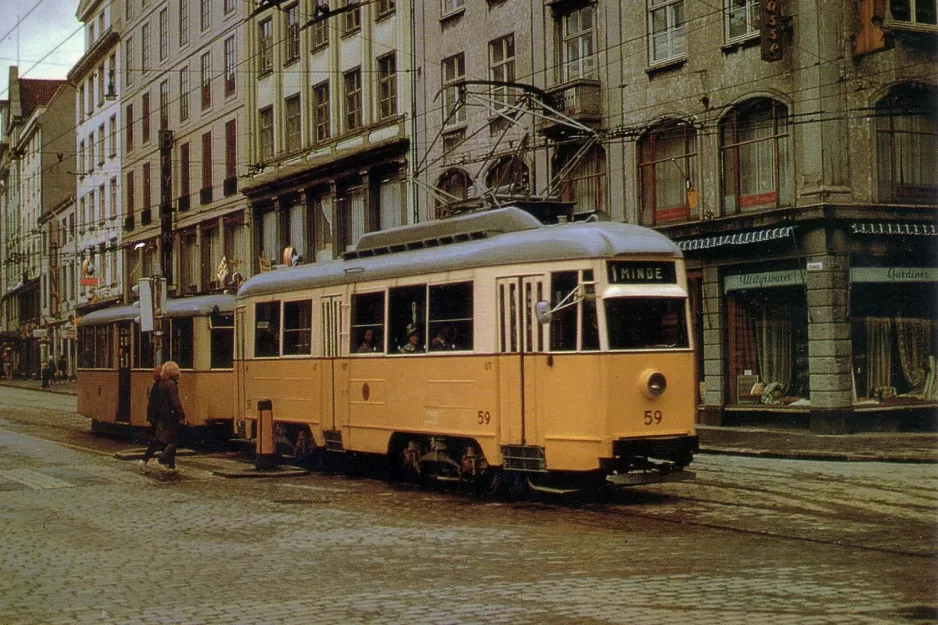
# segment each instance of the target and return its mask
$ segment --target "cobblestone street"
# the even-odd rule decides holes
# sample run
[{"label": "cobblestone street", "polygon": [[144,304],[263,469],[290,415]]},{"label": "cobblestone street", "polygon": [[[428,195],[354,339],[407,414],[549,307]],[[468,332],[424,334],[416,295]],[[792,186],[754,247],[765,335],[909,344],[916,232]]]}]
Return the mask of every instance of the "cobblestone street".
[{"label": "cobblestone street", "polygon": [[[4,538],[0,551],[0,621],[6,624],[107,623],[661,623],[932,623],[936,601],[934,558],[917,554],[935,542],[919,516],[934,519],[934,499],[911,492],[882,504],[886,510],[907,500],[909,510],[896,510],[916,535],[894,549],[836,544],[861,529],[889,534],[889,516],[854,519],[832,528],[808,509],[840,505],[829,502],[797,502],[800,530],[771,536],[765,529],[778,524],[773,509],[794,495],[751,496],[768,503],[760,513],[714,497],[701,504],[700,493],[720,483],[643,490],[611,506],[570,506],[487,501],[390,485],[377,480],[316,474],[283,480],[224,480],[212,472],[235,463],[228,456],[199,454],[181,459],[183,479],[169,483],[137,473],[133,462],[116,461],[109,452],[66,446],[0,426],[0,492]],[[711,465],[725,484],[738,472],[763,473],[760,489],[767,487],[769,461],[750,460],[763,465]],[[933,467],[911,468],[933,478]]]}]

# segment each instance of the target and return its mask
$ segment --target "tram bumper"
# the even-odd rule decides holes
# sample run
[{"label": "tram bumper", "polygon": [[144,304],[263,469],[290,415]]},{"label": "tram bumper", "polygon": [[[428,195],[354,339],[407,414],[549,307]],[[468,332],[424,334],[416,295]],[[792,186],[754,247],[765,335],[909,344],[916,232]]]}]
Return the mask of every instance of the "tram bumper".
[{"label": "tram bumper", "polygon": [[694,453],[699,450],[699,437],[695,435],[672,435],[666,436],[635,438],[620,438],[612,443],[613,458],[606,458],[601,461],[608,483],[625,486],[694,480],[696,474],[684,468],[692,461]]}]

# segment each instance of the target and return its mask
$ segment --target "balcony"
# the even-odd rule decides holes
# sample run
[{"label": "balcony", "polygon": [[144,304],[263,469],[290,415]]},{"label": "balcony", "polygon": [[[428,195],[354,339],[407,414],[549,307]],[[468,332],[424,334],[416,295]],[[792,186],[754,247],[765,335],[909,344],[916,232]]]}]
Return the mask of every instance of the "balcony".
[{"label": "balcony", "polygon": [[223,193],[225,197],[233,195],[237,192],[237,177],[230,177],[223,180]]},{"label": "balcony", "polygon": [[[573,121],[592,127],[598,126],[602,120],[602,86],[599,81],[586,79],[577,79],[547,90],[547,105]],[[545,109],[544,113],[547,117],[538,120],[537,125],[538,132],[554,139],[563,138],[572,133],[576,134],[576,130],[568,121]]]},{"label": "balcony", "polygon": [[178,196],[177,201],[177,210],[180,212],[187,212],[190,208],[191,196],[188,194]]},{"label": "balcony", "polygon": [[140,222],[142,226],[146,226],[152,223],[152,219],[151,210],[148,208],[141,211],[141,218]]},{"label": "balcony", "polygon": [[134,230],[135,226],[135,218],[132,213],[125,218],[124,223],[124,230],[129,232]]},{"label": "balcony", "polygon": [[200,190],[200,204],[205,205],[211,203],[213,199],[213,187],[209,186],[210,187],[205,187]]}]

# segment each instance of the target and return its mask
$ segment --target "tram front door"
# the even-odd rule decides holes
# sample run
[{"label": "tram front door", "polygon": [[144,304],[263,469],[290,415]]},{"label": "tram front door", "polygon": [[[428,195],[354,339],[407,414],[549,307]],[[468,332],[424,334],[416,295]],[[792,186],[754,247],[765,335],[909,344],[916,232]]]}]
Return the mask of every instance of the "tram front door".
[{"label": "tram front door", "polygon": [[501,402],[499,410],[501,416],[499,432],[501,445],[542,445],[537,418],[536,369],[532,360],[545,350],[547,327],[539,325],[535,312],[536,302],[549,298],[547,278],[541,274],[500,278],[496,281],[498,314],[498,374]]},{"label": "tram front door", "polygon": [[131,419],[131,370],[132,356],[131,352],[132,340],[132,326],[130,322],[118,324],[118,349],[117,362],[118,384],[117,405],[115,421],[119,423],[130,423]]}]

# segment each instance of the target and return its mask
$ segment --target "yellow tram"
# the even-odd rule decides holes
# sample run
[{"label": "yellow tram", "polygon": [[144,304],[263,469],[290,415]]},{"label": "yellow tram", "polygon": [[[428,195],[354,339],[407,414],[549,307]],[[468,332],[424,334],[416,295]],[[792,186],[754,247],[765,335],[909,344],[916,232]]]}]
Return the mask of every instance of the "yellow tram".
[{"label": "yellow tram", "polygon": [[676,245],[661,234],[635,225],[601,222],[544,226],[528,213],[512,207],[363,235],[356,250],[333,262],[276,269],[250,278],[237,292],[235,362],[238,429],[250,438],[257,432],[258,406],[270,406],[279,440],[301,453],[309,449],[386,456],[397,474],[491,487],[497,480],[555,492],[603,483],[626,485],[684,479],[699,442],[695,433],[695,367],[684,261]]},{"label": "yellow tram", "polygon": [[[79,414],[91,418],[93,431],[118,426],[146,427],[146,408],[148,391],[151,385],[156,336],[140,330],[140,309],[138,303],[94,311],[83,317],[78,324],[79,360],[77,405]],[[188,420],[198,433],[231,437],[234,406],[231,393],[233,386],[234,294],[218,294],[168,300],[165,313],[169,335],[167,360],[176,360],[183,372],[179,389]]]}]

